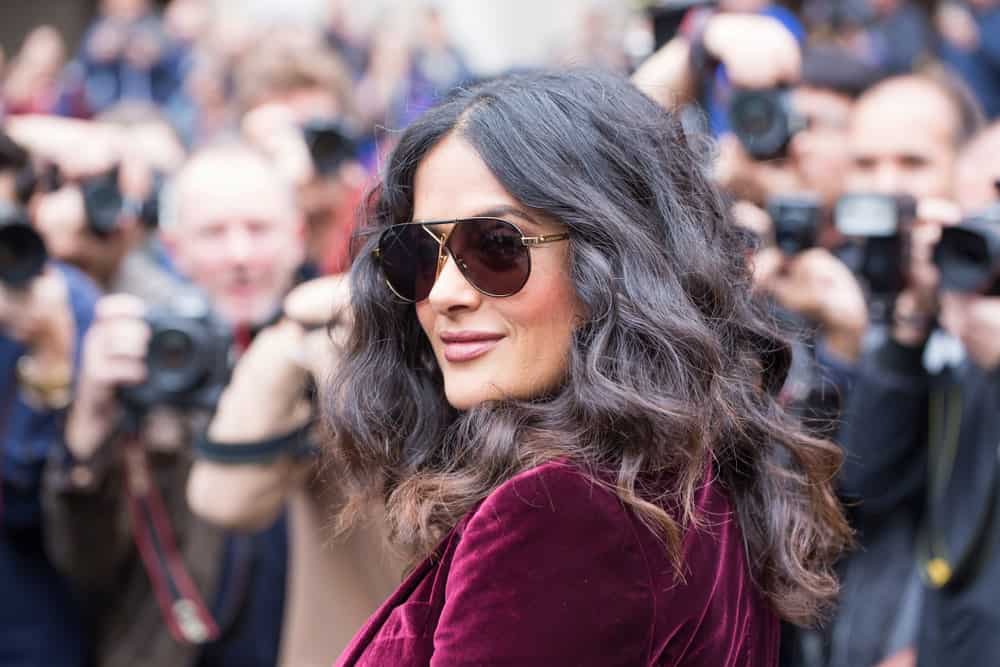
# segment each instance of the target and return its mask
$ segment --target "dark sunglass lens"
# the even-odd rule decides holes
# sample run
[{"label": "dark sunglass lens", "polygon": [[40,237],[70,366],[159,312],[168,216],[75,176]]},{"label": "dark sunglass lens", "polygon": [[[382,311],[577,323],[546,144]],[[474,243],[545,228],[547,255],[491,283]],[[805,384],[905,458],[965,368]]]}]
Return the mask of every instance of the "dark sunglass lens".
[{"label": "dark sunglass lens", "polygon": [[521,232],[511,224],[501,220],[480,219],[457,223],[449,238],[448,245],[466,278],[481,291],[496,296],[511,296],[523,287],[530,273],[530,256],[527,248],[523,245]]},{"label": "dark sunglass lens", "polygon": [[392,289],[402,298],[413,301],[420,301],[427,298],[433,286],[436,276],[439,245],[431,235],[419,225],[400,225],[384,230],[379,241],[379,256],[381,269]]}]

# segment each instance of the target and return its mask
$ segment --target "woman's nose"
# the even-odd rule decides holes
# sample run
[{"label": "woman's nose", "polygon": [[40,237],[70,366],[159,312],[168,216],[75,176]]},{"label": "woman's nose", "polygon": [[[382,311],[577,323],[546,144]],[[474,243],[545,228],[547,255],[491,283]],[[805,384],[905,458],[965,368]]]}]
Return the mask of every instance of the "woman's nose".
[{"label": "woman's nose", "polygon": [[475,309],[480,303],[482,296],[468,281],[462,273],[458,265],[458,261],[447,252],[443,263],[428,299],[434,310],[440,313],[446,313],[461,309]]}]

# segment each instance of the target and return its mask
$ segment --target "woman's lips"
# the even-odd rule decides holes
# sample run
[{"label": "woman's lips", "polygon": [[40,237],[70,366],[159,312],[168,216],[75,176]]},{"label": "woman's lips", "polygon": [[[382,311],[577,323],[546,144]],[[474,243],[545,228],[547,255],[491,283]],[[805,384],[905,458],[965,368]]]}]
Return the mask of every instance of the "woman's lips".
[{"label": "woman's lips", "polygon": [[444,344],[443,354],[446,360],[451,363],[470,361],[484,355],[494,348],[504,336],[499,334],[494,334],[475,332],[442,333],[439,338]]}]

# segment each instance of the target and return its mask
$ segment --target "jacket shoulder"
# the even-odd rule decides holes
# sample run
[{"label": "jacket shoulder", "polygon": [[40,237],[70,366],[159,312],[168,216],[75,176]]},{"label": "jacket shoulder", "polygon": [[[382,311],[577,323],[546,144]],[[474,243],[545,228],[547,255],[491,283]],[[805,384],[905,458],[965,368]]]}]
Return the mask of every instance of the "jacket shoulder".
[{"label": "jacket shoulder", "polygon": [[436,664],[573,664],[578,665],[643,664],[647,655],[655,611],[650,570],[634,519],[613,492],[575,467],[562,463],[547,463],[517,475],[494,490],[468,518],[455,549],[445,585],[445,603],[434,639]]},{"label": "jacket shoulder", "polygon": [[545,463],[520,473],[504,483],[492,492],[474,513],[474,517],[482,513],[501,509],[518,513],[547,515],[552,514],[564,515],[571,514],[590,514],[596,511],[613,515],[618,521],[624,518],[625,510],[618,498],[609,488],[579,468],[569,463],[556,461]]}]

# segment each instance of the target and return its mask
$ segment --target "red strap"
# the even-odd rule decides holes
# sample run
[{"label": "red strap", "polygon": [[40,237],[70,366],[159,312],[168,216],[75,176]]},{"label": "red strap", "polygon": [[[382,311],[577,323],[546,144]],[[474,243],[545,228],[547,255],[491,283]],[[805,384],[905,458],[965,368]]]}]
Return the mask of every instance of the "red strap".
[{"label": "red strap", "polygon": [[249,326],[238,326],[234,332],[234,343],[236,347],[237,356],[242,355],[251,344],[253,337],[253,333]]},{"label": "red strap", "polygon": [[178,642],[197,645],[213,641],[219,637],[219,629],[186,568],[177,546],[173,529],[161,495],[151,473],[145,452],[138,440],[132,437],[124,446],[126,490],[133,537],[150,580],[162,614],[172,635]]}]

